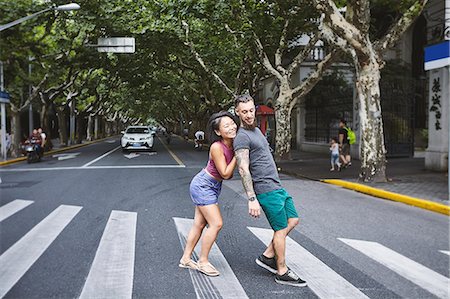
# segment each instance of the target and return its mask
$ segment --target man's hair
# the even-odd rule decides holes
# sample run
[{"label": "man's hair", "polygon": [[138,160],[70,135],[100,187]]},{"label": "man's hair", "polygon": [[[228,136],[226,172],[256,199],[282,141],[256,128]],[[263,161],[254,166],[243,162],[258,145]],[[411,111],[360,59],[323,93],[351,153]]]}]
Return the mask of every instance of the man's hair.
[{"label": "man's hair", "polygon": [[210,144],[212,144],[217,141],[222,140],[222,137],[216,134],[216,130],[218,131],[222,117],[229,117],[235,122],[239,129],[239,124],[235,117],[229,112],[227,111],[219,111],[221,112],[214,113],[210,118],[208,122],[207,129],[207,134]]},{"label": "man's hair", "polygon": [[251,96],[247,94],[242,94],[244,95],[240,95],[236,96],[235,101],[235,107],[237,108],[240,103],[246,103],[250,101],[253,101],[254,103],[254,99]]}]

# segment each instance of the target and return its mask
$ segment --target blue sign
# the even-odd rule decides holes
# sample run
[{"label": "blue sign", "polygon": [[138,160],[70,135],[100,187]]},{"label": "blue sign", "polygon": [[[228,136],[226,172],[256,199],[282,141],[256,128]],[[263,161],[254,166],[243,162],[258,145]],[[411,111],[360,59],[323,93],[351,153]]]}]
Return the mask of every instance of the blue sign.
[{"label": "blue sign", "polygon": [[0,91],[0,103],[6,103],[6,104],[10,103],[10,97],[9,93],[8,93],[4,91]]},{"label": "blue sign", "polygon": [[425,64],[424,66],[425,70],[430,70],[444,67],[450,65],[450,41],[445,41],[435,45],[429,46],[425,48]]}]

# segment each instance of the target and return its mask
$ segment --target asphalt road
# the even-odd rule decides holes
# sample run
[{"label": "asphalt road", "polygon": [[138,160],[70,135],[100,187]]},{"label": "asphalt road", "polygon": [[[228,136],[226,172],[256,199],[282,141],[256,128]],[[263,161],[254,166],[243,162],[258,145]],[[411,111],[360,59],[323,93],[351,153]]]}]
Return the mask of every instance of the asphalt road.
[{"label": "asphalt road", "polygon": [[21,163],[0,168],[0,297],[15,298],[276,298],[449,298],[449,217],[398,203],[378,199],[334,186],[282,176],[284,186],[293,197],[301,218],[301,224],[291,234],[288,243],[288,265],[309,282],[309,287],[297,288],[275,284],[273,275],[257,266],[253,260],[264,250],[264,243],[272,237],[265,217],[256,220],[249,217],[238,174],[223,186],[220,203],[225,223],[211,254],[211,261],[223,274],[216,278],[209,278],[194,271],[179,268],[178,263],[194,209],[189,197],[188,186],[192,177],[206,164],[207,152],[196,152],[192,145],[174,137],[169,146],[156,139],[154,151],[145,153],[122,153],[118,140],[112,139],[46,158],[40,163],[31,164]]}]

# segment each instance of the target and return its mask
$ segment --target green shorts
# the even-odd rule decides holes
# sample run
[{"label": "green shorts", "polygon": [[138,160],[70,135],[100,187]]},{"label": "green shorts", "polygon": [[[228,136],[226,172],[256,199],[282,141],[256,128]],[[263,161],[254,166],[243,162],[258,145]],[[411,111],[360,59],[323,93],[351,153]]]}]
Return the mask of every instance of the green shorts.
[{"label": "green shorts", "polygon": [[283,189],[279,189],[273,191],[257,195],[257,198],[273,230],[276,231],[284,229],[288,226],[288,218],[297,218],[299,217],[297,213],[291,196]]}]

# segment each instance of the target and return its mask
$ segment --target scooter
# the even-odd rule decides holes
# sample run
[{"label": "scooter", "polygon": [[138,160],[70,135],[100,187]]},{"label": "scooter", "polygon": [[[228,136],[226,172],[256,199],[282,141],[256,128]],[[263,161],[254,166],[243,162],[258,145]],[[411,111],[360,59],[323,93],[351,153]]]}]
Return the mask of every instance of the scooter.
[{"label": "scooter", "polygon": [[25,145],[25,150],[27,157],[27,162],[30,163],[37,162],[41,161],[42,156],[42,152],[37,144],[33,141],[31,141]]}]

